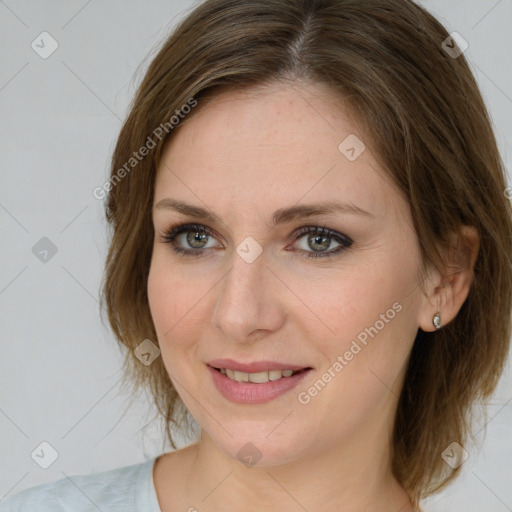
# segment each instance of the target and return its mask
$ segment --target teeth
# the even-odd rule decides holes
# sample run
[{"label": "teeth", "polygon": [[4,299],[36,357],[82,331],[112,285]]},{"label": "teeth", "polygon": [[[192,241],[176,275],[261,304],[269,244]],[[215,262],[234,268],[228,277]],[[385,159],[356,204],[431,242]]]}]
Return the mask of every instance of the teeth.
[{"label": "teeth", "polygon": [[249,374],[245,372],[236,371],[235,370],[234,375],[235,380],[239,381],[248,382],[249,380]]},{"label": "teeth", "polygon": [[264,383],[269,381],[269,376],[268,372],[256,372],[258,373],[253,373],[247,374],[250,382],[257,383]]},{"label": "teeth", "polygon": [[229,378],[241,382],[264,383],[271,381],[277,380],[283,377],[289,377],[293,375],[294,371],[292,370],[274,370],[261,372],[251,373],[236,371],[228,369],[222,368],[220,370],[222,374],[225,374]]}]

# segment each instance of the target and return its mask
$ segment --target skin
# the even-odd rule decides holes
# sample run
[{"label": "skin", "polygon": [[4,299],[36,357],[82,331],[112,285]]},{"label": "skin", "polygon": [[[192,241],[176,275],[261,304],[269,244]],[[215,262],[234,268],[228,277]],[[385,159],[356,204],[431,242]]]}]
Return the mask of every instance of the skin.
[{"label": "skin", "polygon": [[[154,205],[167,197],[212,210],[222,222],[203,221],[162,207],[153,210],[155,237],[148,283],[149,302],[163,361],[183,401],[201,427],[201,441],[160,457],[154,467],[154,482],[162,512],[194,510],[202,511],[355,511],[412,512],[410,498],[393,477],[390,467],[390,437],[406,365],[418,328],[433,332],[432,318],[439,304],[444,325],[454,318],[468,294],[478,240],[469,227],[463,233],[473,246],[473,255],[462,262],[460,271],[443,276],[433,268],[425,280],[427,295],[419,290],[420,256],[407,202],[384,174],[367,141],[344,106],[326,86],[294,82],[218,95],[181,125],[164,150],[156,179]],[[216,390],[205,363],[221,356],[241,361],[273,360],[313,367],[313,372],[298,387],[264,404],[234,404]],[[308,404],[299,403],[298,393],[311,387],[351,345],[358,334],[376,323],[397,302],[403,307],[365,345]],[[210,227],[217,236],[210,237],[203,257],[181,257],[160,237],[172,222],[192,222]],[[370,212],[374,217],[342,213],[293,220],[269,230],[271,215],[280,208],[332,200],[347,201]],[[321,250],[306,234],[297,240],[294,234],[303,226],[320,226],[350,237],[353,245],[330,257],[303,257]],[[337,148],[349,134],[356,134],[366,145],[365,151],[352,163]],[[254,238],[264,251],[253,263],[247,263],[235,250],[248,235]],[[257,464],[249,467],[238,459],[237,452],[250,441],[262,454]],[[194,252],[184,233],[174,243]],[[334,250],[340,243],[329,237],[327,251]]]}]

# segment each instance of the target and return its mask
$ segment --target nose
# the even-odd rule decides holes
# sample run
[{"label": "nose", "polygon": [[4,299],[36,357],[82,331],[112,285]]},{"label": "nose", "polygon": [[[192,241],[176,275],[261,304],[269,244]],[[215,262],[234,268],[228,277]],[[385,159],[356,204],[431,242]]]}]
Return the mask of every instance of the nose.
[{"label": "nose", "polygon": [[284,294],[283,286],[267,266],[263,253],[255,261],[248,263],[236,253],[234,253],[232,267],[219,287],[219,292],[212,315],[213,325],[222,332],[225,339],[240,343],[251,343],[265,334],[278,330],[285,321],[286,309],[283,304]]}]

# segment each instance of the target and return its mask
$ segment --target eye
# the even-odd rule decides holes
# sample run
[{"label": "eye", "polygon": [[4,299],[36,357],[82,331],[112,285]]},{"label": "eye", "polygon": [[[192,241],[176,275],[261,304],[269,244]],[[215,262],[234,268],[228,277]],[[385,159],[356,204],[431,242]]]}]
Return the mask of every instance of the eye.
[{"label": "eye", "polygon": [[[215,246],[214,240],[216,235],[209,227],[198,224],[173,224],[164,233],[160,234],[159,241],[163,243],[170,243],[174,251],[182,256],[189,256],[196,257],[203,256],[209,250],[215,248],[224,247],[220,245]],[[317,226],[305,226],[295,233],[295,243],[303,240],[303,247],[297,250],[306,257],[328,257],[340,253],[352,245],[353,241],[347,236],[332,230]],[[329,249],[333,242],[337,244],[334,248]],[[290,250],[287,246],[286,250]]]},{"label": "eye", "polygon": [[214,232],[209,228],[205,226],[197,224],[176,224],[171,226],[160,236],[159,240],[164,243],[171,243],[175,252],[184,256],[200,256],[204,254],[204,250],[216,247],[210,243],[215,236]]},{"label": "eye", "polygon": [[[299,250],[303,252],[305,257],[328,257],[340,253],[352,245],[353,241],[345,235],[319,226],[307,226],[301,229],[296,234],[296,241],[303,241],[303,248]],[[339,245],[328,251],[334,241]],[[308,248],[314,249],[310,252]]]}]

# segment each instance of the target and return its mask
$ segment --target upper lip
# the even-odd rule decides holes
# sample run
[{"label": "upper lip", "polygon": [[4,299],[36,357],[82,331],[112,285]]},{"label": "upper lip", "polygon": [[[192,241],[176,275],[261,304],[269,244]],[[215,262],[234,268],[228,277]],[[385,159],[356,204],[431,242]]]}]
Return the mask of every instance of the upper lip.
[{"label": "upper lip", "polygon": [[285,363],[274,361],[256,361],[249,363],[238,362],[232,359],[223,358],[225,359],[217,359],[207,362],[208,365],[216,369],[224,368],[247,373],[255,373],[273,370],[299,370],[312,367],[305,365],[298,365],[290,363]]}]

